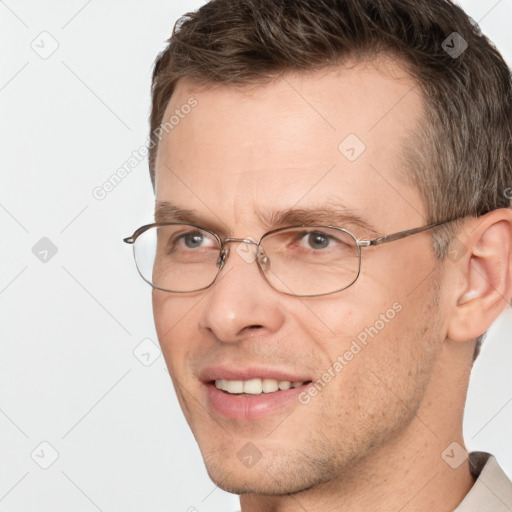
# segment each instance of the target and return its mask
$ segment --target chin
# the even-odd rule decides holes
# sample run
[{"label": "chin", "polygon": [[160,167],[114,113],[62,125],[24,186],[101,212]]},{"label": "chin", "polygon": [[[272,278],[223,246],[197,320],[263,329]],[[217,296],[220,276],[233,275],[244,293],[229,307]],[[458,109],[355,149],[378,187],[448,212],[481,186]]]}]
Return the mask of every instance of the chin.
[{"label": "chin", "polygon": [[269,449],[258,462],[251,467],[245,467],[240,461],[236,455],[230,456],[225,452],[212,454],[203,457],[209,477],[217,486],[227,492],[240,495],[245,494],[270,495],[291,495],[305,491],[330,480],[335,472],[334,468],[330,462],[325,460],[317,465],[302,454],[298,453],[294,456],[288,455],[279,457]]},{"label": "chin", "polygon": [[308,482],[301,481],[288,475],[281,475],[280,478],[275,477],[263,468],[257,472],[254,468],[245,471],[231,472],[226,468],[219,471],[207,468],[208,474],[213,482],[220,488],[225,491],[234,494],[240,495],[247,494],[266,495],[270,496],[275,495],[290,495],[302,492],[316,486],[319,482]]}]

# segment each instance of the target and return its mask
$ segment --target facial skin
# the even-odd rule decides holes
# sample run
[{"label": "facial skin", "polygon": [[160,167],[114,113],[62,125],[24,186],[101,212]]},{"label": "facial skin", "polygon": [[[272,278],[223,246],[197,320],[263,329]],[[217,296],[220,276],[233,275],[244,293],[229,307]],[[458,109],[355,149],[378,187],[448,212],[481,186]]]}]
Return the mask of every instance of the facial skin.
[{"label": "facial skin", "polygon": [[[433,256],[428,232],[380,246],[363,248],[361,273],[356,283],[342,292],[321,297],[299,298],[278,293],[265,282],[255,262],[247,263],[237,252],[238,243],[230,244],[230,255],[216,283],[206,291],[181,294],[153,290],[153,308],[158,337],[184,414],[199,445],[210,477],[221,488],[241,495],[242,511],[334,510],[453,511],[473,484],[466,461],[453,470],[440,455],[454,440],[463,446],[462,416],[474,345],[470,338],[483,333],[505,306],[505,301],[492,296],[489,283],[506,295],[510,271],[505,260],[492,277],[487,276],[487,255],[498,245],[509,247],[510,216],[506,213],[483,220],[469,219],[464,242],[470,249],[458,262],[439,263]],[[412,79],[390,58],[371,63],[342,66],[320,72],[284,75],[267,85],[234,89],[225,85],[207,88],[182,80],[170,101],[164,120],[193,95],[198,106],[160,142],[156,164],[156,200],[196,212],[203,225],[226,237],[258,239],[272,227],[261,222],[260,215],[287,209],[346,208],[375,227],[374,232],[350,221],[342,225],[363,240],[425,225],[425,209],[418,191],[399,177],[406,171],[401,154],[402,142],[419,120],[424,100]],[[306,406],[296,400],[264,417],[236,419],[226,417],[211,406],[201,374],[208,366],[219,365],[235,368],[272,368],[318,380],[367,328],[374,325],[396,303],[402,309],[340,370]],[[366,144],[365,152],[351,163],[337,147],[351,133]],[[477,322],[469,320],[483,295],[490,306]],[[480,247],[480,280],[470,271],[474,247]],[[262,456],[249,468],[238,452]],[[330,225],[329,219],[318,219],[318,224]]]}]

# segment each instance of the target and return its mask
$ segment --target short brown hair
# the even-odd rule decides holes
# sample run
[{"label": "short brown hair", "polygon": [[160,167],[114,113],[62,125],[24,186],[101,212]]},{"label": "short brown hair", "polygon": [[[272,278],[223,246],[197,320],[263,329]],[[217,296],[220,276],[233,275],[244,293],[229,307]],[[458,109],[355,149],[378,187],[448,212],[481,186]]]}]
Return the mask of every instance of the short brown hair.
[{"label": "short brown hair", "polygon": [[[483,214],[498,208],[509,207],[512,182],[512,91],[510,70],[498,51],[460,7],[447,0],[211,0],[196,12],[187,14],[178,20],[166,47],[157,58],[153,73],[149,157],[150,174],[154,185],[155,163],[159,140],[157,129],[162,123],[165,110],[179,79],[187,77],[200,84],[256,84],[271,80],[284,71],[308,71],[339,64],[350,58],[361,58],[383,53],[398,57],[424,92],[425,106],[420,126],[404,145],[404,159],[412,181],[417,187],[424,201],[428,223]],[[445,257],[454,229],[441,230],[434,234],[434,252],[439,259]],[[457,44],[464,51],[455,53],[449,50]]]}]

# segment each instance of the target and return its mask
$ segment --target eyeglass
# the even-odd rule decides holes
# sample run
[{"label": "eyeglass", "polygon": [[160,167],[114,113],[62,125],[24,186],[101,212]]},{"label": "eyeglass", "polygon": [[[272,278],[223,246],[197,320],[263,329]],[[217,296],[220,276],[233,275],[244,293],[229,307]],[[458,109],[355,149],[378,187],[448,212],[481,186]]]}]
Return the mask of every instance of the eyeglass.
[{"label": "eyeglass", "polygon": [[205,290],[213,284],[227,261],[230,251],[226,244],[236,242],[240,243],[236,251],[249,263],[255,260],[262,275],[273,289],[286,294],[301,297],[321,296],[336,293],[349,287],[357,280],[361,269],[361,248],[379,245],[401,239],[442,225],[453,221],[448,220],[368,240],[359,239],[347,229],[331,226],[304,225],[281,228],[265,233],[258,242],[249,238],[227,238],[223,240],[215,233],[198,225],[179,223],[155,223],[142,226],[129,237],[123,239],[124,243],[133,244],[134,258],[141,277],[154,288],[172,293],[184,293]]}]

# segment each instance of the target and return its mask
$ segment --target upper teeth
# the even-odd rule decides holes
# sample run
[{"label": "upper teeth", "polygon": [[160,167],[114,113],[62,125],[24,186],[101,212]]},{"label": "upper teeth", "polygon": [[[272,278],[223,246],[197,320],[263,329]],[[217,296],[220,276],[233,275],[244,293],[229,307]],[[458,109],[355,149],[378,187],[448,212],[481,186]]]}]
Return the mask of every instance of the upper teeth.
[{"label": "upper teeth", "polygon": [[219,389],[234,394],[244,393],[251,394],[257,394],[273,392],[280,390],[287,390],[293,387],[295,388],[301,386],[304,382],[279,381],[275,379],[264,379],[256,378],[244,381],[240,380],[229,380],[221,379],[215,381],[215,386]]}]

